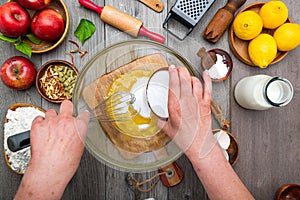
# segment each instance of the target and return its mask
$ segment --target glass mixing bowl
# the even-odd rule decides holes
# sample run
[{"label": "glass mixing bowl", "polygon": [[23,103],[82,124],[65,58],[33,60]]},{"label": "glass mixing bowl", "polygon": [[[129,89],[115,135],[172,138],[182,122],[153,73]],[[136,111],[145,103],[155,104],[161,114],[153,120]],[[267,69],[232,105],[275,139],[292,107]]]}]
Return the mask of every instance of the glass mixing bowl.
[{"label": "glass mixing bowl", "polygon": [[[129,40],[114,44],[98,52],[89,60],[78,77],[74,90],[73,99],[75,114],[76,115],[82,111],[90,108],[85,98],[87,96],[95,99],[99,92],[106,83],[99,81],[99,78],[114,71],[122,66],[135,61],[142,57],[156,54],[161,55],[165,58],[167,65],[184,66],[189,70],[191,74],[195,75],[195,73],[187,60],[182,57],[179,53],[164,45],[154,42],[146,40]],[[87,137],[85,143],[87,149],[96,159],[108,165],[113,168],[126,171],[132,171],[136,172],[141,171],[148,171],[155,170],[172,162],[182,155],[183,152],[170,140],[161,147],[156,149],[139,152],[129,152],[115,145],[115,141],[108,132],[107,127],[95,120],[91,120],[89,124]],[[85,93],[85,89],[97,81],[98,87],[88,93]],[[145,138],[143,142],[146,144],[150,142],[151,138]],[[123,137],[125,144],[128,138]],[[147,63],[143,63],[147,70]]]}]

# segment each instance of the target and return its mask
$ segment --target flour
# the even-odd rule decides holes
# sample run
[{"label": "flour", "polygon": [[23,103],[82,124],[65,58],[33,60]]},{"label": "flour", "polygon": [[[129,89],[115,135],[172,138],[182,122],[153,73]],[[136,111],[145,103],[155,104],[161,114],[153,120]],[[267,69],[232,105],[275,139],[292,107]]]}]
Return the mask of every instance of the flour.
[{"label": "flour", "polygon": [[10,164],[12,169],[20,173],[24,173],[26,170],[31,155],[30,151],[30,147],[28,147],[16,152],[12,152],[8,149],[7,142],[7,138],[10,136],[26,131],[30,130],[31,128],[32,121],[38,116],[45,116],[45,114],[41,111],[36,108],[32,107],[18,107],[15,111],[11,110],[8,110],[6,117],[8,120],[8,122],[4,124],[4,148],[8,157],[8,160]]},{"label": "flour", "polygon": [[228,71],[228,66],[223,61],[224,59],[222,55],[218,54],[216,54],[217,60],[215,64],[208,70],[209,76],[213,79],[219,79],[223,78],[227,75]]}]

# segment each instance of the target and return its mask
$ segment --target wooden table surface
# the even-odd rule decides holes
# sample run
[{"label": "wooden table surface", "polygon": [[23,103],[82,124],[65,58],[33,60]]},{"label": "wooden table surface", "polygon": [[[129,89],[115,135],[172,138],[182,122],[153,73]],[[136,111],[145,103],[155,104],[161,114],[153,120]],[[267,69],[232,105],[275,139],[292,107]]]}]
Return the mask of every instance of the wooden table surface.
[{"label": "wooden table surface", "polygon": [[[108,0],[104,1],[94,0],[99,5],[109,4],[116,7],[129,14],[143,20],[145,26],[152,30],[160,33],[167,37],[166,45],[178,51],[191,62],[194,67],[199,67],[200,59],[196,56],[197,50],[202,46],[208,49],[215,48],[221,48],[229,52],[232,56],[234,68],[231,78],[222,83],[214,83],[214,88],[215,95],[221,94],[218,99],[231,122],[230,130],[239,141],[240,153],[239,159],[234,168],[237,173],[255,198],[265,200],[274,199],[277,189],[284,184],[293,183],[300,184],[300,137],[299,133],[300,127],[299,119],[300,109],[300,83],[299,78],[300,74],[300,48],[293,50],[280,62],[265,69],[247,66],[237,59],[230,50],[226,32],[217,44],[212,44],[204,40],[200,35],[218,9],[225,5],[226,0],[217,0],[203,17],[188,38],[182,42],[167,33],[162,27],[162,23],[175,0],[163,0],[166,8],[160,13],[156,13],[141,3],[135,0]],[[166,199],[208,199],[205,192],[188,159],[183,155],[176,161],[184,171],[183,181],[177,186],[170,188],[165,187],[160,182],[148,193],[133,192],[128,186],[125,180],[128,173],[108,167],[97,160],[86,150],[77,172],[67,187],[62,199],[143,199],[151,197],[161,200]],[[241,108],[235,101],[233,97],[233,89],[236,83],[243,77],[256,74],[265,74],[273,76],[281,76],[290,80],[294,87],[294,96],[292,102],[285,107],[272,109],[265,111],[252,111]],[[94,23],[97,29],[94,35],[81,48],[89,51],[88,55],[85,60],[80,60],[79,55],[75,56],[75,65],[81,71],[89,57],[106,46],[122,40],[132,39],[132,37],[105,24],[99,19],[99,15],[80,6],[78,2],[73,0],[65,0],[71,19],[69,32],[64,42],[57,48],[47,53],[41,54],[34,54],[31,59],[38,69],[45,62],[52,59],[61,59],[70,61],[70,57],[64,53],[75,47],[67,41],[70,39],[78,41],[74,36],[74,32],[80,20],[85,17]],[[54,108],[58,109],[58,105],[51,104],[40,97],[35,87],[22,91],[15,91],[7,88],[1,82],[0,87],[0,121],[4,121],[6,112],[11,104],[19,102],[31,103],[45,109]],[[1,147],[0,162],[0,200],[12,199],[23,176],[12,173],[6,165],[3,155],[3,147]],[[296,0],[292,1],[284,0],[289,9],[289,15],[294,23],[300,23],[300,1]],[[0,41],[0,62],[2,63],[8,58],[15,55],[23,55],[14,49],[12,45]],[[158,172],[147,172],[134,175],[136,179],[142,180],[150,177]],[[0,143],[3,144],[3,123],[0,123]],[[244,6],[254,2],[254,0],[248,0]],[[1,0],[1,4],[7,1]]]}]

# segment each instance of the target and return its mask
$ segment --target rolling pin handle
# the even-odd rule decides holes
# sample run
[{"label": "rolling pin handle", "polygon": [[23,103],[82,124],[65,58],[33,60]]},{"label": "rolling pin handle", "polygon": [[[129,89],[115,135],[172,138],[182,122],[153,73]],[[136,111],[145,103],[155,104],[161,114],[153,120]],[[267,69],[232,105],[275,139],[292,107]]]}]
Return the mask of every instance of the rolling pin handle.
[{"label": "rolling pin handle", "polygon": [[78,0],[81,5],[91,10],[95,11],[101,15],[103,8],[103,7],[97,5],[91,1],[89,0]]},{"label": "rolling pin handle", "polygon": [[148,30],[143,26],[142,25],[139,31],[139,34],[147,37],[155,41],[163,44],[165,41],[165,37],[163,37],[163,36],[156,33],[152,32]]}]

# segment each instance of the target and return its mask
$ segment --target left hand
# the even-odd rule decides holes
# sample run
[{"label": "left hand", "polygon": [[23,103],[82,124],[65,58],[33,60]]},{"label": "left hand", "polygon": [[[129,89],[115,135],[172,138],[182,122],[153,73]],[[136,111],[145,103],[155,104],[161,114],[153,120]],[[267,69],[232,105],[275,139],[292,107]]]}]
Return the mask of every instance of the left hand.
[{"label": "left hand", "polygon": [[[46,195],[50,192],[59,198],[78,167],[84,148],[84,141],[87,133],[87,129],[90,116],[89,112],[85,111],[81,113],[75,118],[73,116],[73,105],[69,100],[62,102],[59,113],[58,113],[53,109],[49,109],[46,113],[44,118],[40,116],[33,121],[30,133],[31,153],[31,159],[24,176],[19,190],[22,192],[22,185],[25,185],[31,191],[33,199],[39,197],[33,195]],[[23,197],[28,197],[25,192]]]},{"label": "left hand", "polygon": [[[73,104],[69,101],[63,101],[58,115],[54,109],[47,110],[44,120],[42,117],[38,117],[33,121],[30,135],[31,141],[31,158],[30,165],[46,170],[49,172],[55,172],[55,176],[62,176],[69,180],[70,180],[76,170],[81,158],[84,148],[84,141],[81,140],[85,138],[87,130],[87,125],[89,121],[89,113],[85,112],[81,113],[77,118],[73,118]],[[63,169],[69,169],[67,170],[61,170]]]}]

